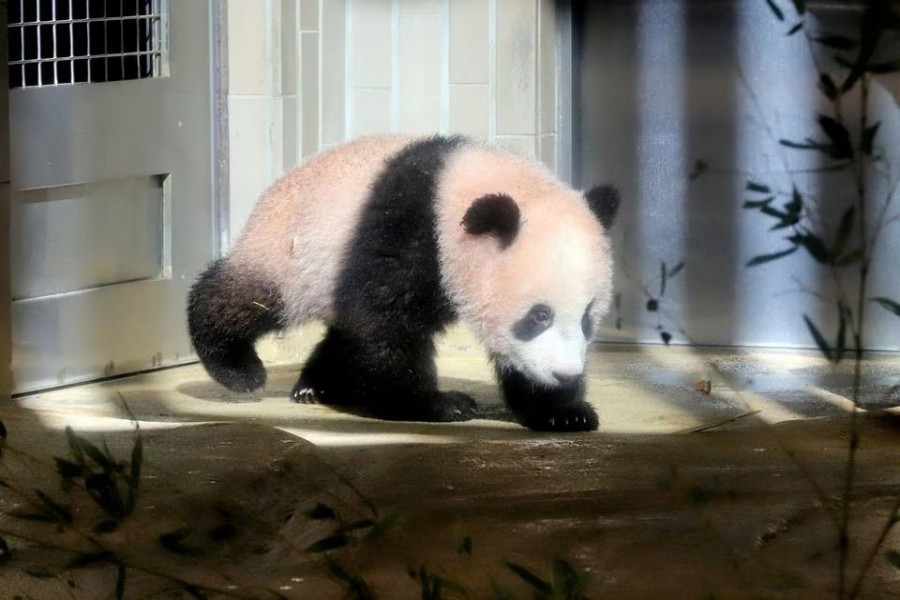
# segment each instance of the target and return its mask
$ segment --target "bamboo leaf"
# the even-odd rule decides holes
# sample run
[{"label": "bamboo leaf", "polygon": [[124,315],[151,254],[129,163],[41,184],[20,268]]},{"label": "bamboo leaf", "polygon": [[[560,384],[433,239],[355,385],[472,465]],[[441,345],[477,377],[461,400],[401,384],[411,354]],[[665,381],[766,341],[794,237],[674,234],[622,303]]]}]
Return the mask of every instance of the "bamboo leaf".
[{"label": "bamboo leaf", "polygon": [[839,363],[842,359],[844,355],[846,347],[846,338],[847,310],[838,302],[839,326],[835,344],[834,359],[833,363]]},{"label": "bamboo leaf", "polygon": [[649,312],[654,312],[658,311],[659,305],[658,300],[652,298],[647,301],[646,306],[646,310]]},{"label": "bamboo leaf", "polygon": [[746,209],[761,209],[768,206],[774,200],[775,196],[771,196],[761,200],[745,200],[742,206]]},{"label": "bamboo leaf", "polygon": [[668,275],[670,279],[675,276],[681,272],[685,266],[685,261],[681,261],[674,267],[670,269]]},{"label": "bamboo leaf", "polygon": [[224,541],[232,538],[237,535],[238,529],[233,523],[225,523],[215,527],[207,534],[210,539],[216,541]]},{"label": "bamboo leaf", "polygon": [[894,59],[886,62],[869,65],[866,70],[871,73],[878,74],[886,74],[900,71],[900,59]]},{"label": "bamboo leaf", "polygon": [[46,566],[30,566],[21,570],[28,575],[40,579],[47,579],[57,577],[61,573],[59,568],[53,569]]},{"label": "bamboo leaf", "polygon": [[878,130],[880,126],[880,121],[879,121],[865,129],[861,138],[860,146],[863,153],[868,156],[872,155],[874,148],[874,142],[876,138]]},{"label": "bamboo leaf", "polygon": [[132,449],[130,465],[130,484],[132,489],[136,492],[139,488],[143,459],[143,446],[142,437],[139,432]]},{"label": "bamboo leaf", "polygon": [[374,526],[376,522],[371,519],[365,518],[353,522],[346,526],[346,531],[352,531],[366,528]]},{"label": "bamboo leaf", "polygon": [[660,334],[660,336],[665,345],[668,346],[670,343],[672,339],[672,335],[668,332],[663,330]]},{"label": "bamboo leaf", "polygon": [[828,149],[828,145],[811,140],[800,142],[784,139],[779,139],[779,144],[793,149],[806,150],[813,150],[824,151]]},{"label": "bamboo leaf", "polygon": [[850,205],[845,211],[841,218],[837,232],[833,254],[837,256],[842,254],[851,233],[855,218],[856,209],[854,205]]},{"label": "bamboo leaf", "polygon": [[472,556],[473,546],[473,542],[471,536],[465,536],[457,549],[457,554],[464,554],[468,556]]},{"label": "bamboo leaf", "polygon": [[349,541],[344,532],[337,532],[308,546],[305,551],[311,553],[315,553],[324,552],[346,546]]},{"label": "bamboo leaf", "polygon": [[184,540],[192,533],[191,529],[185,527],[166,533],[160,535],[158,541],[164,549],[174,554],[189,556],[198,556],[203,554],[203,550],[197,547],[189,546],[184,543]]},{"label": "bamboo leaf", "polygon": [[88,475],[84,478],[85,488],[88,493],[98,506],[102,508],[111,515],[117,517],[121,517],[127,515],[126,504],[123,500],[120,490],[116,483],[107,472]]},{"label": "bamboo leaf", "polygon": [[660,275],[660,298],[664,297],[666,289],[667,270],[665,262],[661,262]]},{"label": "bamboo leaf", "polygon": [[811,256],[818,262],[822,264],[829,264],[832,259],[831,254],[823,242],[819,237],[809,233],[801,233],[790,237],[789,240],[804,247]]},{"label": "bamboo leaf", "polygon": [[709,170],[708,164],[704,161],[698,159],[695,163],[692,171],[688,175],[689,180],[694,180],[696,179]]},{"label": "bamboo leaf", "polygon": [[59,520],[55,514],[48,511],[40,512],[29,512],[22,510],[13,510],[5,514],[7,514],[14,518],[29,521],[48,523],[58,522]]},{"label": "bamboo leaf", "polygon": [[797,225],[800,221],[800,217],[796,215],[791,215],[781,222],[776,224],[770,228],[770,231],[775,231],[783,229]]},{"label": "bamboo leaf", "polygon": [[579,574],[571,564],[562,559],[554,558],[552,562],[553,586],[554,596],[569,599],[580,598],[588,586],[589,582],[589,578],[583,574]]},{"label": "bamboo leaf", "polygon": [[804,315],[804,320],[816,344],[822,353],[829,361],[833,361],[833,357],[834,355],[830,346],[814,323],[810,320],[808,316]]},{"label": "bamboo leaf", "polygon": [[801,213],[803,206],[803,199],[801,194],[797,188],[793,186],[791,201],[785,204],[784,209],[790,215],[796,216]]},{"label": "bamboo leaf", "polygon": [[371,528],[362,539],[361,542],[365,544],[369,544],[373,543],[382,537],[394,524],[399,516],[396,513],[380,520],[371,527]]},{"label": "bamboo leaf", "polygon": [[844,125],[835,119],[826,115],[819,115],[818,122],[820,126],[831,141],[831,146],[828,152],[830,156],[836,159],[844,159],[853,157],[853,148],[849,132]]},{"label": "bamboo leaf", "polygon": [[60,504],[55,501],[42,491],[35,489],[34,492],[39,499],[49,510],[53,514],[60,520],[66,523],[71,524],[73,521],[73,517],[70,509],[67,507]]},{"label": "bamboo leaf", "polygon": [[832,49],[842,51],[852,50],[857,48],[858,44],[856,40],[848,37],[834,34],[830,34],[813,38],[815,42]]},{"label": "bamboo leaf", "polygon": [[773,0],[766,0],[766,2],[772,12],[779,21],[784,21],[784,14],[782,10],[777,6]]},{"label": "bamboo leaf", "polygon": [[798,250],[799,246],[794,246],[785,250],[770,254],[756,256],[745,264],[746,267],[753,267],[782,258],[791,254]]},{"label": "bamboo leaf", "polygon": [[347,593],[346,597],[356,600],[371,600],[375,597],[368,585],[361,576],[352,574],[345,569],[340,563],[326,554],[324,557],[326,566],[329,572],[335,580],[345,586]]},{"label": "bamboo leaf", "polygon": [[86,439],[73,433],[73,438],[80,448],[84,455],[88,457],[107,472],[111,472],[115,470],[115,462],[113,461],[96,446]]},{"label": "bamboo leaf", "polygon": [[105,519],[96,524],[92,530],[96,534],[106,534],[110,533],[114,531],[118,528],[119,524],[118,520],[114,519]]},{"label": "bamboo leaf", "polygon": [[74,432],[70,426],[66,426],[65,432],[70,449],[70,451],[77,462],[83,464],[85,461],[83,452],[80,445],[78,436]]},{"label": "bamboo leaf", "polygon": [[112,552],[106,551],[101,551],[99,552],[82,554],[75,557],[66,563],[63,570],[81,568],[97,564],[111,561],[115,556]]},{"label": "bamboo leaf", "polygon": [[819,79],[818,86],[820,90],[826,98],[832,101],[836,100],[840,96],[840,92],[836,84],[829,74],[825,73],[821,73]]},{"label": "bamboo leaf", "polygon": [[313,508],[306,512],[306,516],[311,519],[316,520],[335,520],[337,517],[335,511],[330,507],[321,503],[317,503]]},{"label": "bamboo leaf", "polygon": [[792,36],[798,32],[803,28],[803,22],[799,21],[787,32],[787,36]]},{"label": "bamboo leaf", "polygon": [[4,538],[0,537],[0,566],[4,565],[11,561],[12,556],[11,551],[8,544]]},{"label": "bamboo leaf", "polygon": [[115,596],[116,600],[123,600],[124,596],[125,589],[126,571],[126,567],[122,564],[118,565],[116,586],[115,591]]},{"label": "bamboo leaf", "polygon": [[780,220],[785,220],[789,218],[789,214],[767,205],[759,209],[761,213],[771,217],[776,218]]},{"label": "bamboo leaf", "polygon": [[193,585],[189,584],[183,584],[182,590],[188,594],[192,598],[196,600],[208,600],[207,595],[199,588]]},{"label": "bamboo leaf", "polygon": [[764,184],[752,181],[748,181],[746,185],[746,190],[752,192],[764,193],[766,194],[771,193],[770,187]]},{"label": "bamboo leaf", "polygon": [[131,514],[134,510],[137,500],[139,490],[143,459],[143,446],[142,437],[139,431],[138,432],[132,450],[130,464],[130,472],[127,480],[128,488],[128,495],[124,510],[124,514]]},{"label": "bamboo leaf", "polygon": [[61,458],[55,457],[54,459],[57,471],[62,479],[69,479],[84,476],[86,470],[84,466]]},{"label": "bamboo leaf", "polygon": [[870,299],[880,305],[885,309],[889,311],[898,316],[900,316],[900,303],[894,300],[884,297],[878,297]]},{"label": "bamboo leaf", "polygon": [[506,566],[527,583],[537,592],[544,595],[549,595],[553,593],[553,588],[550,583],[535,574],[526,568],[512,562],[507,561]]},{"label": "bamboo leaf", "polygon": [[325,557],[325,563],[330,573],[337,579],[344,582],[349,583],[355,582],[355,578],[337,561],[327,555]]}]

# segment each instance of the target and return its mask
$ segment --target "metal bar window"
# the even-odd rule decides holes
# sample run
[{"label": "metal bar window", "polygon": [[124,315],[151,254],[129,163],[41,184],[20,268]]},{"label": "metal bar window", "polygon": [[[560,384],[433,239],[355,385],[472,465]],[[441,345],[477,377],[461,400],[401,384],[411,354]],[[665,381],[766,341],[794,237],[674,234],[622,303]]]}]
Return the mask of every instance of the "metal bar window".
[{"label": "metal bar window", "polygon": [[9,58],[10,88],[117,81],[167,76],[167,50],[164,46],[169,37],[163,28],[167,26],[168,0],[14,0],[8,3]]}]

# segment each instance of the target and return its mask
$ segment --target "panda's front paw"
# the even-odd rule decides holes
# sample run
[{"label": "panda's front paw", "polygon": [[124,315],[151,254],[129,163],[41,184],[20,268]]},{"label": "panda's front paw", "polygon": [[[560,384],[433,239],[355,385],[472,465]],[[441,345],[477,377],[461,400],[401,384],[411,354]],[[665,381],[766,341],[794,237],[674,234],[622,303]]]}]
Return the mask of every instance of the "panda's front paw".
[{"label": "panda's front paw", "polygon": [[314,389],[304,385],[301,382],[297,382],[291,391],[290,398],[292,402],[300,404],[319,404],[319,399]]},{"label": "panda's front paw", "polygon": [[465,393],[453,391],[447,392],[437,392],[431,408],[433,412],[433,421],[446,422],[464,421],[473,419],[477,411],[477,404],[473,398]]},{"label": "panda's front paw", "polygon": [[599,425],[599,419],[593,407],[586,402],[582,401],[567,406],[557,407],[550,410],[530,414],[524,417],[522,421],[524,425],[530,429],[538,431],[558,431],[562,432],[595,431]]}]

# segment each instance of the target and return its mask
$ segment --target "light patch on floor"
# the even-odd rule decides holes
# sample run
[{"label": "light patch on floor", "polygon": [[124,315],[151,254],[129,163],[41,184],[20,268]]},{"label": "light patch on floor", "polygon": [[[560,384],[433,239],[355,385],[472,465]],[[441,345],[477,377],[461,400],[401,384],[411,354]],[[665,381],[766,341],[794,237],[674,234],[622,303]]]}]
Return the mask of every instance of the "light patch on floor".
[{"label": "light patch on floor", "polygon": [[[439,338],[438,365],[441,389],[459,389],[473,395],[482,407],[482,417],[466,423],[436,424],[391,423],[348,414],[322,406],[292,404],[287,398],[302,363],[321,334],[321,328],[309,327],[297,334],[260,343],[260,354],[269,366],[269,382],[264,390],[245,394],[232,393],[213,382],[199,364],[21,397],[16,402],[42,416],[48,426],[56,428],[72,423],[89,430],[127,428],[130,410],[145,427],[174,427],[185,423],[243,421],[268,424],[322,445],[443,442],[467,438],[484,439],[517,437],[523,433],[502,404],[490,364],[477,340],[462,327],[453,328]],[[587,370],[588,399],[596,408],[601,419],[600,433],[675,433],[722,424],[728,428],[757,422],[772,424],[795,419],[828,416],[848,411],[852,404],[846,395],[852,389],[849,365],[835,369],[813,351],[703,350],[679,347],[595,344],[590,351]],[[888,354],[868,358],[865,368],[864,404],[887,406],[897,401],[887,393],[900,371],[900,359]],[[710,394],[696,390],[696,381],[710,380]]]}]

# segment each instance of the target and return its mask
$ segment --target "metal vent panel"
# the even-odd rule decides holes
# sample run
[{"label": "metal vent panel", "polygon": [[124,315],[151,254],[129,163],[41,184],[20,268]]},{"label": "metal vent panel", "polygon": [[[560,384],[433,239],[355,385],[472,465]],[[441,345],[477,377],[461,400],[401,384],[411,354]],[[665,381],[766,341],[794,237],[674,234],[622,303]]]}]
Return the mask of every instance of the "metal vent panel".
[{"label": "metal vent panel", "polygon": [[8,0],[10,88],[32,87],[133,80],[167,75],[168,8],[166,0]]}]

